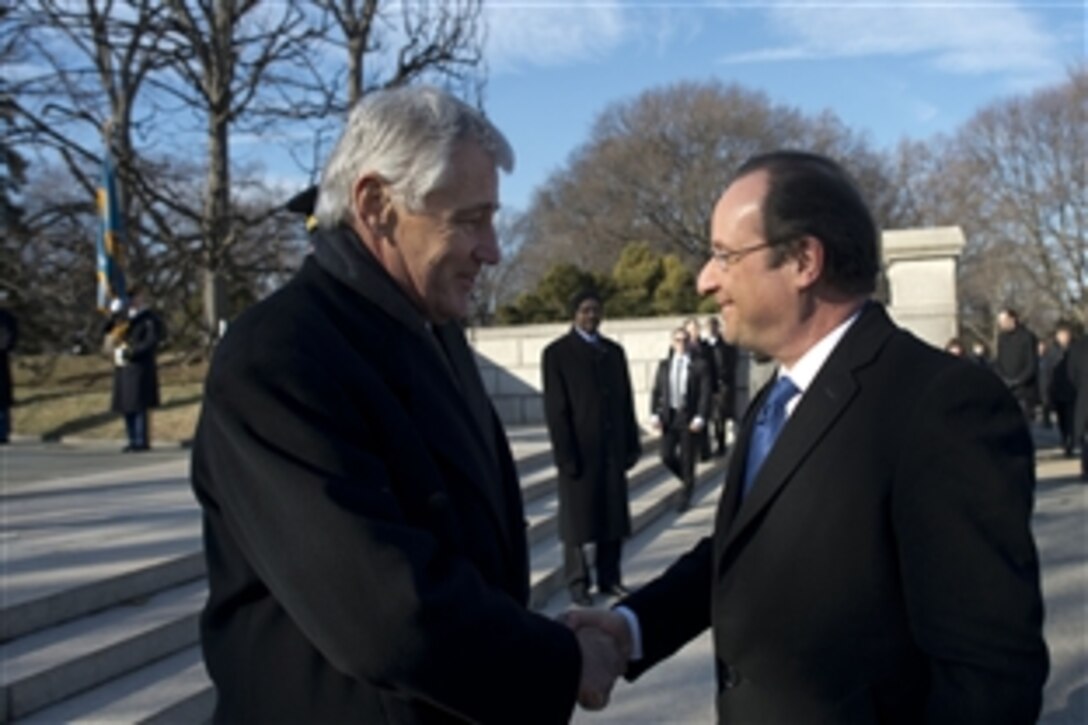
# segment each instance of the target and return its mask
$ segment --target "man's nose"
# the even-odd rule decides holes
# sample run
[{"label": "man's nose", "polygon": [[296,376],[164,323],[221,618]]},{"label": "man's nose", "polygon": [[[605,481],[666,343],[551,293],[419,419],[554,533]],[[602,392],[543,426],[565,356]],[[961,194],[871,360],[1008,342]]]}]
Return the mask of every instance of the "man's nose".
[{"label": "man's nose", "polygon": [[489,226],[482,234],[477,244],[474,255],[481,263],[489,265],[496,265],[501,261],[502,255],[497,234],[493,226]]},{"label": "man's nose", "polygon": [[716,267],[712,257],[704,264],[699,273],[696,282],[697,291],[700,296],[706,296],[716,291],[719,286],[718,276]]}]

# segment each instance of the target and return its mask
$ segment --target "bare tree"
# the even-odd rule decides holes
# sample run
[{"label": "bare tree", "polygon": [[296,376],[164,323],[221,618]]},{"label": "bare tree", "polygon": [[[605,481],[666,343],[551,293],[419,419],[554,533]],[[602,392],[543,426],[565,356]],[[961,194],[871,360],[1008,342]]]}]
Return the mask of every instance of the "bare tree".
[{"label": "bare tree", "polygon": [[404,85],[423,77],[453,85],[472,83],[481,69],[483,59],[482,0],[463,0],[396,2],[385,0],[313,0],[314,4],[330,15],[339,31],[340,40],[329,41],[346,51],[346,103],[342,107],[347,108],[372,89]]},{"label": "bare tree", "polygon": [[1001,305],[1012,305],[1037,329],[1047,329],[1060,317],[1088,323],[1088,165],[1088,68],[1071,70],[1066,81],[1057,86],[998,102],[979,111],[954,137],[947,148],[953,167],[941,187],[958,203],[955,212],[968,236],[968,249],[963,259],[961,283],[972,309],[990,317]]},{"label": "bare tree", "polygon": [[829,113],[809,118],[792,108],[773,104],[763,94],[717,83],[680,83],[646,92],[632,100],[611,106],[599,116],[588,141],[572,155],[571,160],[536,194],[529,211],[526,261],[536,255],[542,260],[563,257],[591,270],[609,270],[623,248],[633,242],[646,242],[659,253],[677,253],[690,266],[705,256],[711,210],[733,170],[745,159],[758,152],[784,147],[803,148],[827,153],[843,161],[875,200],[882,217],[893,208],[883,158]]},{"label": "bare tree", "polygon": [[[156,48],[161,38],[161,9],[152,0],[61,2],[54,0],[32,0],[21,4],[4,17],[3,42],[19,48],[19,71],[13,73],[6,107],[12,121],[8,137],[45,168],[41,177],[53,184],[53,193],[41,192],[35,197],[33,213],[26,218],[26,250],[37,250],[39,258],[27,271],[41,286],[35,291],[57,304],[70,299],[73,290],[89,290],[85,298],[71,299],[72,304],[92,309],[93,285],[76,284],[66,275],[43,273],[52,267],[40,264],[41,259],[93,258],[94,194],[104,150],[108,148],[118,169],[121,212],[127,227],[126,251],[139,270],[146,257],[138,222],[139,214],[130,202],[140,162],[132,144],[133,135],[149,132],[158,121],[152,114],[138,112],[137,100],[149,75],[159,67]],[[27,330],[49,327],[47,310],[36,310]],[[66,180],[52,164],[61,161],[70,178]],[[78,234],[74,228],[80,220],[85,226]],[[61,318],[75,314],[69,309]],[[52,249],[44,254],[43,243]]]},{"label": "bare tree", "polygon": [[257,0],[170,0],[164,5],[168,11],[166,55],[170,72],[155,80],[156,88],[165,96],[172,97],[176,106],[196,114],[204,125],[205,179],[198,219],[200,231],[198,255],[203,272],[203,305],[205,330],[211,340],[228,314],[224,272],[232,266],[231,255],[247,223],[233,212],[230,142],[232,131],[260,132],[276,119],[294,113],[279,94],[286,88],[302,93],[315,87],[291,73],[290,69],[313,68],[309,62],[310,46],[322,37],[323,27],[312,24],[297,1],[261,5]]}]

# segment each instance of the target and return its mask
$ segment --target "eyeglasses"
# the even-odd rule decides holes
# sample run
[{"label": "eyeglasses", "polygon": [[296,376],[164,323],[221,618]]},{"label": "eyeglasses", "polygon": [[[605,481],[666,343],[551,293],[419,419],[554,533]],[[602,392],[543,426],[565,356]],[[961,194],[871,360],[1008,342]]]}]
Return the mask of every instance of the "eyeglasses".
[{"label": "eyeglasses", "polygon": [[753,252],[774,246],[772,243],[763,243],[735,250],[727,250],[715,249],[711,254],[712,259],[717,262],[722,269],[727,269],[737,264],[746,256]]}]

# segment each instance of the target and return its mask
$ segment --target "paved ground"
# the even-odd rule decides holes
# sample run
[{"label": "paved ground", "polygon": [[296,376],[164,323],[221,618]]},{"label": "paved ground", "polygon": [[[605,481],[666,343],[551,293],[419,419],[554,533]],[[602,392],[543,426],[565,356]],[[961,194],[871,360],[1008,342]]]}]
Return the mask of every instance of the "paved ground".
[{"label": "paved ground", "polygon": [[[1037,505],[1034,526],[1043,566],[1043,583],[1047,609],[1046,634],[1053,664],[1046,691],[1042,724],[1059,725],[1088,722],[1088,486],[1076,481],[1077,462],[1058,457],[1050,431],[1036,431],[1039,444]],[[0,550],[15,545],[20,536],[18,523],[8,516],[8,505],[30,489],[50,489],[53,494],[76,493],[81,481],[100,484],[106,480],[153,479],[167,477],[184,482],[188,452],[176,446],[163,446],[147,454],[123,455],[118,452],[120,444],[42,444],[23,440],[0,448]],[[614,694],[611,707],[603,713],[577,713],[575,723],[710,723],[714,721],[710,634],[704,635],[632,686],[621,683]],[[718,488],[705,487],[695,506],[684,515],[666,517],[626,547],[625,582],[635,587],[653,577],[710,530]],[[517,430],[510,436],[515,447],[530,453],[547,445],[539,429]],[[548,609],[556,614],[568,605],[558,596]],[[52,510],[55,520],[66,518],[62,511]]]}]

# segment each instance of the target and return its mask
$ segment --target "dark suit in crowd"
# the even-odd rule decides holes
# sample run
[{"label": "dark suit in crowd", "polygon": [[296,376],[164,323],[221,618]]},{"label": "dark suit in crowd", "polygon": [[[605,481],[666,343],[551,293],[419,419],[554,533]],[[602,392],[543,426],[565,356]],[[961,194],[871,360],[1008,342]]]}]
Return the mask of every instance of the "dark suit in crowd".
[{"label": "dark suit in crowd", "polygon": [[8,310],[0,309],[0,445],[9,441],[11,423],[10,416],[10,409],[14,401],[11,371],[9,359],[9,354],[13,351],[17,341],[18,329],[16,318]]},{"label": "dark suit in crowd", "polygon": [[147,451],[150,447],[150,409],[160,406],[160,395],[157,371],[157,350],[165,335],[165,329],[162,320],[152,309],[136,309],[131,317],[123,316],[115,319],[109,335],[114,336],[115,354],[114,378],[111,401],[111,410],[124,416],[128,441],[125,451]]},{"label": "dark suit in crowd", "polygon": [[[287,285],[236,318],[214,352],[192,456],[192,484],[203,509],[210,592],[200,625],[206,666],[216,688],[217,723],[566,723],[578,695],[586,638],[528,608],[530,585],[524,512],[512,454],[458,321],[469,309],[472,272],[499,259],[492,218],[497,205],[497,170],[512,165],[512,153],[501,133],[469,106],[434,88],[415,86],[371,93],[354,107],[332,156],[318,197],[312,253]],[[415,167],[379,164],[402,158],[406,148],[446,157],[446,170],[415,206],[399,191]]]},{"label": "dark suit in crowd", "polygon": [[709,361],[712,381],[712,392],[709,425],[710,436],[714,444],[714,454],[720,456],[725,454],[727,422],[734,419],[736,404],[736,373],[738,354],[737,348],[727,343],[716,334],[702,341],[705,358]]},{"label": "dark suit in crowd", "polygon": [[1010,317],[1012,326],[999,332],[994,361],[994,370],[1003,380],[1019,403],[1027,419],[1033,420],[1035,408],[1039,401],[1037,380],[1038,372],[1038,360],[1037,339],[1031,331],[1020,323],[1015,313],[1011,310],[1005,310],[1000,315]]},{"label": "dark suit in crowd", "polygon": [[1055,417],[1063,452],[1068,457],[1072,456],[1077,447],[1074,432],[1074,426],[1077,392],[1070,375],[1069,366],[1069,353],[1076,340],[1071,327],[1063,323],[1055,334],[1055,339],[1050,349],[1054,358],[1047,390],[1047,399]]},{"label": "dark suit in crowd", "polygon": [[[651,412],[661,429],[660,457],[663,463],[682,483],[681,511],[688,509],[694,491],[696,460],[699,455],[700,440],[710,416],[711,402],[711,379],[707,357],[674,350],[671,355],[659,362],[651,395]],[[685,335],[685,342],[679,344],[691,348],[692,344]],[[698,430],[691,429],[697,420],[699,426]],[[675,334],[683,334],[679,329]]]},{"label": "dark suit in crowd", "polygon": [[1079,444],[1081,461],[1081,480],[1088,483],[1088,335],[1083,335],[1071,344],[1067,355],[1068,375],[1072,385],[1075,389],[1075,403],[1073,427],[1074,440]]},{"label": "dark suit in crowd", "polygon": [[[577,327],[547,346],[542,355],[543,396],[546,420],[559,477],[559,535],[564,547],[565,579],[573,601],[589,604],[592,578],[584,550],[585,544],[594,543],[597,590],[610,595],[622,588],[622,542],[631,532],[626,472],[637,463],[641,453],[640,434],[635,415],[627,359],[622,347],[596,332],[595,323],[591,332],[582,335]],[[599,299],[589,297],[576,301],[575,307],[596,302],[599,316]]]},{"label": "dark suit in crowd", "polygon": [[1038,558],[1031,528],[1035,480],[1033,440],[1016,402],[996,376],[927,344],[893,324],[882,304],[871,302],[880,268],[879,231],[858,188],[839,164],[819,155],[784,150],[755,157],[740,167],[712,214],[710,257],[698,275],[699,292],[720,304],[727,340],[778,363],[777,370],[743,415],[712,532],[662,574],[608,612],[576,612],[574,622],[607,630],[632,649],[626,676],[632,680],[712,627],[719,723],[1030,723],[1038,717],[1048,670]]}]

